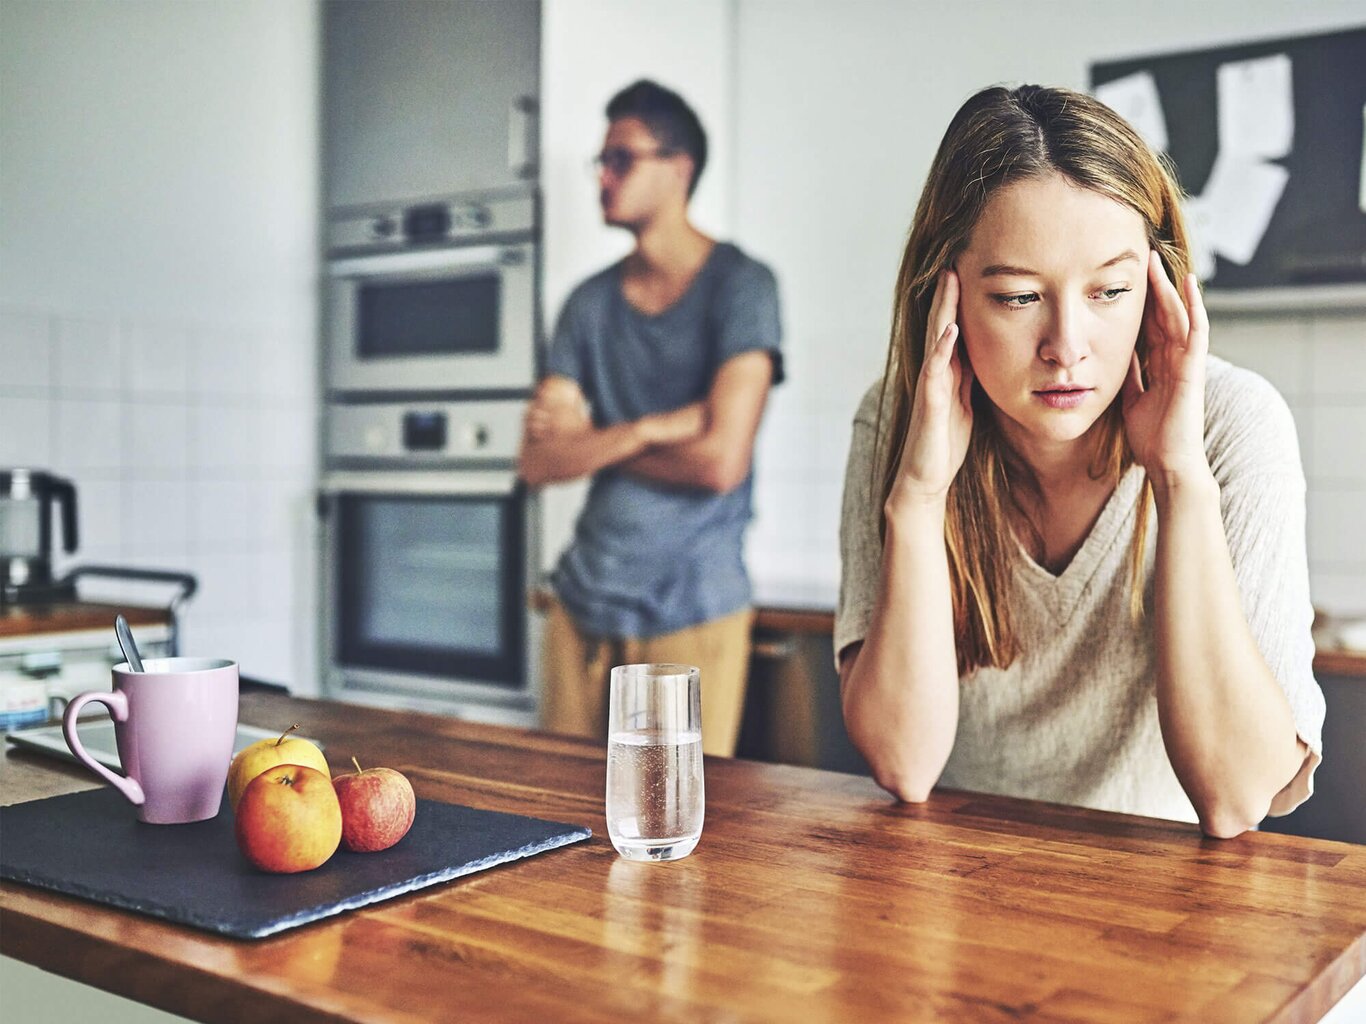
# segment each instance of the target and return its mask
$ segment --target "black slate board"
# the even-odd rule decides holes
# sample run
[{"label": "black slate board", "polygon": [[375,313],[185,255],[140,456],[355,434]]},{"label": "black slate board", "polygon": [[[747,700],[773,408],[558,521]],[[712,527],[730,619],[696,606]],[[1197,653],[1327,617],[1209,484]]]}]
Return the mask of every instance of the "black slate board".
[{"label": "black slate board", "polygon": [[226,797],[216,819],[185,825],[151,825],[138,822],[127,800],[109,787],[0,808],[0,877],[45,888],[238,938],[257,938],[591,837],[587,828],[533,818],[419,799],[414,824],[403,840],[385,852],[360,854],[340,850],[316,871],[276,876],[255,870],[239,853]]}]

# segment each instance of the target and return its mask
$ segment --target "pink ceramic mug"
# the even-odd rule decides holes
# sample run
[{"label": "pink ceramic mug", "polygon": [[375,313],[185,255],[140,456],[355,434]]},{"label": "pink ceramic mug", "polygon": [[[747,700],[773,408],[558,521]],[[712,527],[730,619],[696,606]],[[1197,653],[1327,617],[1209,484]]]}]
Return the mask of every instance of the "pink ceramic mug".
[{"label": "pink ceramic mug", "polygon": [[[155,824],[189,823],[214,817],[219,811],[236,736],[239,684],[237,663],[229,660],[196,658],[157,658],[144,660],[144,673],[133,672],[125,662],[113,667],[113,690],[81,693],[68,704],[63,719],[63,733],[72,752],[82,763],[121,791],[137,808],[140,821]],[[90,700],[107,705],[113,719],[118,752],[126,777],[116,774],[94,760],[83,747],[77,733],[77,715]]]}]

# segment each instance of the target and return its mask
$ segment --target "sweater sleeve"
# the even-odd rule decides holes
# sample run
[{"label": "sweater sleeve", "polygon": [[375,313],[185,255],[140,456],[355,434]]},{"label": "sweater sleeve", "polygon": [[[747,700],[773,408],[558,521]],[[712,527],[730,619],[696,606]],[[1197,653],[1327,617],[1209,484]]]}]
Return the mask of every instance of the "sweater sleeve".
[{"label": "sweater sleeve", "polygon": [[880,382],[866,393],[854,418],[852,437],[845,474],[840,527],[841,574],[834,632],[834,655],[837,672],[841,652],[849,645],[863,639],[870,623],[877,595],[882,546],[879,533],[879,514],[881,503],[876,495],[881,481],[875,478],[875,452],[878,424]]},{"label": "sweater sleeve", "polygon": [[1225,533],[1245,615],[1260,652],[1286,696],[1299,736],[1310,749],[1299,772],[1271,803],[1272,816],[1286,815],[1312,794],[1313,773],[1322,758],[1323,695],[1313,674],[1312,605],[1310,597],[1306,539],[1306,488],[1294,422],[1287,405],[1273,387],[1256,374],[1224,365],[1220,385],[1211,387],[1207,396],[1206,429],[1211,468],[1220,487]]}]

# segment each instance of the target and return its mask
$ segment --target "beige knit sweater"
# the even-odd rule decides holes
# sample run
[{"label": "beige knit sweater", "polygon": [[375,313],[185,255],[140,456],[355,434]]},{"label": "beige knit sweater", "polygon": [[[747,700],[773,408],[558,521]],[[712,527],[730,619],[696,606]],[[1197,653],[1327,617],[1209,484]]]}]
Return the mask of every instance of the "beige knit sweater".
[{"label": "beige knit sweater", "polygon": [[[1026,646],[1023,655],[1007,669],[980,669],[961,679],[958,732],[939,785],[1193,822],[1195,810],[1177,780],[1164,750],[1155,701],[1156,660],[1150,619],[1135,625],[1129,614],[1128,554],[1134,531],[1143,470],[1133,466],[1123,477],[1079,551],[1059,577],[1038,566],[1022,549],[1010,599]],[[1312,793],[1312,774],[1320,759],[1324,701],[1312,671],[1313,650],[1305,535],[1305,486],[1293,420],[1283,400],[1263,378],[1211,356],[1206,389],[1206,450],[1220,491],[1224,526],[1244,608],[1257,644],[1289,700],[1299,734],[1312,750],[1299,774],[1273,802],[1272,814],[1286,814]],[[881,554],[877,515],[881,501],[870,492],[879,392],[877,384],[866,394],[856,415],[845,481],[841,530],[842,576],[835,631],[835,655],[866,635],[876,598]],[[1146,606],[1151,609],[1157,520],[1151,516],[1146,555]]]}]

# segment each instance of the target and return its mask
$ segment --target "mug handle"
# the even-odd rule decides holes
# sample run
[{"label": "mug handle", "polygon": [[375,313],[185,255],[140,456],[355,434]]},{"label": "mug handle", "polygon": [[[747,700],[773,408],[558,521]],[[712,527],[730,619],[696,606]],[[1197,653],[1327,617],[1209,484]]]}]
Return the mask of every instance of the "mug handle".
[{"label": "mug handle", "polygon": [[80,762],[113,785],[134,805],[140,806],[145,803],[145,795],[138,781],[132,778],[117,775],[91,757],[82,745],[77,732],[77,718],[84,705],[92,701],[106,705],[113,719],[122,723],[128,719],[128,704],[126,695],[120,690],[81,693],[69,702],[63,716],[63,735],[72,752]]}]

